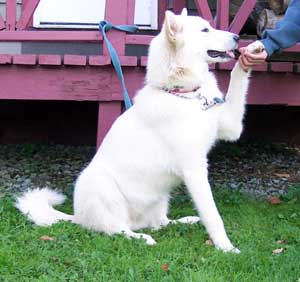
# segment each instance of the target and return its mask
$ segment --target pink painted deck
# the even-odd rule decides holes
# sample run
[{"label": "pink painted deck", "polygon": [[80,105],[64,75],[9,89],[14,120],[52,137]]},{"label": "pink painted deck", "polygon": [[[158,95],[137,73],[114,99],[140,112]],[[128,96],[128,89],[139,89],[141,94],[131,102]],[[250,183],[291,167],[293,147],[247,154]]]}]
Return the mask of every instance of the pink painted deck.
[{"label": "pink painted deck", "polygon": [[[122,105],[121,87],[112,66],[106,47],[104,46],[102,56],[87,56],[66,54],[62,55],[44,54],[40,55],[32,54],[26,55],[0,54],[0,99],[35,100],[96,101],[99,105],[97,145],[99,145],[115,118],[121,113]],[[248,100],[249,104],[280,104],[293,106],[300,105],[300,64],[291,62],[274,62],[254,67],[253,76]],[[16,0],[9,0],[6,6],[6,19],[0,18],[0,41],[11,42],[95,42],[102,43],[102,37],[98,31],[54,30],[36,30],[32,28],[32,16],[40,0],[24,0],[20,19],[16,21]],[[133,95],[143,84],[147,57],[125,56],[125,45],[150,45],[153,35],[127,34],[117,31],[109,31],[108,36],[120,56],[120,61],[123,67],[129,93]],[[207,0],[194,0],[200,15],[208,20],[215,27],[233,32],[239,33],[255,5],[256,0],[245,0],[233,20],[229,22],[229,0],[218,0],[216,18],[213,17],[208,4]],[[105,19],[115,24],[133,24],[135,0],[106,0]],[[229,72],[232,68],[233,62],[227,64],[211,66],[219,78],[221,87],[225,92],[229,79]],[[162,26],[165,11],[168,6],[168,0],[158,0],[158,25]],[[174,12],[180,12],[186,2],[182,0],[174,0]],[[300,52],[300,46],[296,45],[286,50],[288,52]],[[250,40],[241,40],[241,46],[249,44]]]}]

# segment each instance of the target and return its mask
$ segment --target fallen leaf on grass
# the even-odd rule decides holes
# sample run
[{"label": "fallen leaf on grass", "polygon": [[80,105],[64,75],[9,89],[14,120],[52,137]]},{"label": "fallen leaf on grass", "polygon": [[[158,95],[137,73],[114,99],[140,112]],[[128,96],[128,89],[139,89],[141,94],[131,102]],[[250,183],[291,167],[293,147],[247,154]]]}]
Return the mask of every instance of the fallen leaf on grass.
[{"label": "fallen leaf on grass", "polygon": [[40,240],[47,241],[55,241],[55,238],[51,237],[47,235],[44,235],[40,237]]},{"label": "fallen leaf on grass", "polygon": [[169,270],[169,265],[165,263],[161,265],[161,269],[166,272],[170,271]]},{"label": "fallen leaf on grass", "polygon": [[282,239],[280,240],[275,241],[280,244],[286,244],[287,242],[287,240]]},{"label": "fallen leaf on grass", "polygon": [[277,205],[282,203],[282,202],[278,197],[274,196],[270,196],[269,198],[268,196],[268,202],[273,205]]},{"label": "fallen leaf on grass", "polygon": [[208,245],[213,246],[214,245],[212,240],[210,239],[209,239],[205,241],[205,244]]},{"label": "fallen leaf on grass", "polygon": [[284,252],[284,248],[279,248],[274,250],[271,252],[274,254],[280,254]]},{"label": "fallen leaf on grass", "polygon": [[284,173],[276,173],[273,175],[280,177],[289,178],[290,176],[290,174]]}]

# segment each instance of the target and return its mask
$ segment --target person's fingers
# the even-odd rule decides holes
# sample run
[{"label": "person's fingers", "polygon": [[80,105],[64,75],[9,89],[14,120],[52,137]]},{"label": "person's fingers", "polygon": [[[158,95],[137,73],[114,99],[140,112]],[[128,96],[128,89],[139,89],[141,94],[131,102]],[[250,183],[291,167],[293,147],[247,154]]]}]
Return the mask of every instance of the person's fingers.
[{"label": "person's fingers", "polygon": [[249,57],[245,54],[244,56],[249,64],[260,64],[264,62],[266,60],[262,59],[254,59],[250,57]]},{"label": "person's fingers", "polygon": [[248,63],[246,58],[242,55],[241,55],[238,60],[240,65],[241,66],[243,70],[248,71],[249,69]]},{"label": "person's fingers", "polygon": [[240,49],[239,47],[239,51],[241,54],[245,54],[246,50],[247,51],[246,47],[241,47]]},{"label": "person's fingers", "polygon": [[263,52],[252,54],[254,53],[245,52],[244,54],[248,59],[249,61],[258,62],[263,62],[265,61],[267,57],[267,54],[264,50]]}]

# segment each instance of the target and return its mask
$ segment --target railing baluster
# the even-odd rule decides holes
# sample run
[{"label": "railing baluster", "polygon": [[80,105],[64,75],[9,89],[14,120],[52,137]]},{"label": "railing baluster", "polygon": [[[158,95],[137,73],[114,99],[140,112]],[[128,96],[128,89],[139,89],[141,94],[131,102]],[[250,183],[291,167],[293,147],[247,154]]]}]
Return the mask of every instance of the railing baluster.
[{"label": "railing baluster", "polygon": [[158,0],[158,28],[160,29],[162,26],[164,21],[165,13],[165,12],[168,8],[168,0]]},{"label": "railing baluster", "polygon": [[228,30],[229,22],[229,11],[230,5],[229,0],[218,0],[217,3],[217,8],[216,23],[216,27],[219,29],[224,30]]},{"label": "railing baluster", "polygon": [[186,7],[186,0],[174,0],[173,5],[173,9],[175,14],[180,14],[182,10],[182,9]]},{"label": "railing baluster", "polygon": [[16,20],[16,11],[17,5],[16,0],[7,0],[6,3],[6,30],[11,30],[9,31],[15,30]]},{"label": "railing baluster", "polygon": [[127,24],[132,25],[134,24],[135,6],[135,0],[127,0]]},{"label": "railing baluster", "polygon": [[241,6],[238,11],[229,27],[229,30],[234,33],[239,34],[239,33],[241,30],[252,11],[256,4],[256,0],[244,0]]},{"label": "railing baluster", "polygon": [[208,4],[207,0],[194,0],[196,6],[199,14],[200,16],[209,21],[212,26],[215,27],[216,25],[213,18],[210,8]]},{"label": "railing baluster", "polygon": [[20,30],[24,30],[27,26],[37,6],[39,2],[39,0],[27,0],[26,3],[25,9],[22,9],[22,13],[20,18],[16,25],[16,28]]},{"label": "railing baluster", "polygon": [[[116,1],[118,0],[106,0],[105,15],[105,19],[110,22],[114,25],[119,25],[126,24],[127,22],[128,17],[127,10],[128,4],[128,0]],[[119,55],[125,55],[125,39],[126,35],[125,32],[115,31],[116,30],[112,30],[107,33],[107,36],[111,42],[118,54]],[[103,51],[103,55],[107,56],[110,54],[109,53],[105,45],[104,46]]]},{"label": "railing baluster", "polygon": [[4,29],[5,28],[5,24],[3,20],[1,14],[0,17],[0,30]]}]

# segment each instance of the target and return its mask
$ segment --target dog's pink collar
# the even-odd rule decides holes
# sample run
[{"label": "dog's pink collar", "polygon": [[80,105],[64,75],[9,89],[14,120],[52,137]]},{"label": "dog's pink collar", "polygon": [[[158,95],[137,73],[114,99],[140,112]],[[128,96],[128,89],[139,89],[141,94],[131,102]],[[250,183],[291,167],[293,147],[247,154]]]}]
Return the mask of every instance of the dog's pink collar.
[{"label": "dog's pink collar", "polygon": [[[201,92],[199,91],[201,87],[199,86],[191,90],[187,90],[180,87],[168,88],[162,88],[162,90],[177,97],[179,97],[185,99],[195,99],[199,101],[202,109],[206,110],[214,106],[223,104],[225,102],[224,98],[214,97],[213,99],[209,99],[201,94]],[[186,93],[190,93],[186,95],[185,96]]]},{"label": "dog's pink collar", "polygon": [[165,91],[171,94],[177,95],[175,94],[183,94],[187,93],[196,92],[200,89],[200,86],[198,86],[192,89],[193,90],[188,90],[180,87],[168,88],[164,88]]}]

